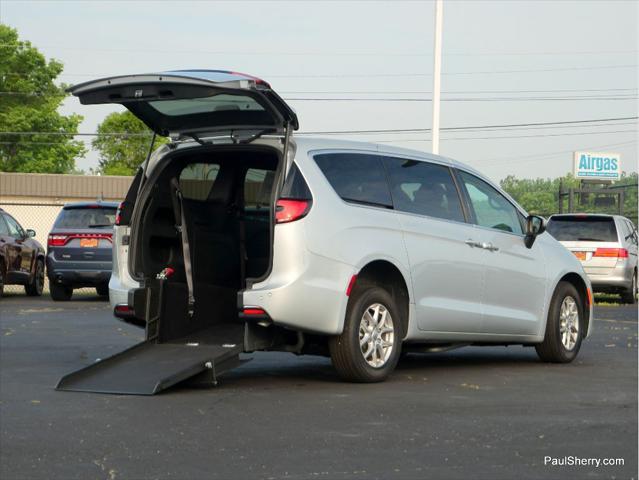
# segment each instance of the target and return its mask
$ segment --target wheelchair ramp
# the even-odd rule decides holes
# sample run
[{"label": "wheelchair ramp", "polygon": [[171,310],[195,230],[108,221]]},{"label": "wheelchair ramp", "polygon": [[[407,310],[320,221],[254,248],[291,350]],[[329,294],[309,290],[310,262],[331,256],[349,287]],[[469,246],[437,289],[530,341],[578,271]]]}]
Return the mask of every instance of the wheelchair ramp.
[{"label": "wheelchair ramp", "polygon": [[178,383],[195,377],[201,386],[203,378],[210,386],[215,385],[218,375],[240,364],[239,355],[243,346],[232,344],[168,343],[159,344],[154,341],[146,341],[63,377],[57,385],[56,390],[118,394],[153,395]]}]

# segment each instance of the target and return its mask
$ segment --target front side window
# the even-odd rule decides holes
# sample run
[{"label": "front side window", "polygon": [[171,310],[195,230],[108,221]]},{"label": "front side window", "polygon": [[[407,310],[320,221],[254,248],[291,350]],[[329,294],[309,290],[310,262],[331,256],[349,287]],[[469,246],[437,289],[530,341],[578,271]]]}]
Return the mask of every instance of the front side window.
[{"label": "front side window", "polygon": [[395,208],[401,211],[461,222],[465,221],[461,203],[455,184],[449,169],[445,166],[412,160],[396,158],[386,158],[385,163],[390,181],[391,191]]},{"label": "front side window", "polygon": [[509,202],[506,198],[493,187],[486,182],[475,176],[462,171],[460,176],[469,198],[473,210],[475,215],[475,223],[480,226],[486,227],[518,234],[523,234],[523,231],[518,211],[513,204]]},{"label": "front side window", "polygon": [[328,153],[319,154],[314,157],[316,163],[338,195],[345,201],[388,208],[392,208],[392,201],[381,157],[377,155],[357,153]]},{"label": "front side window", "polygon": [[0,212],[0,235],[10,235],[7,225],[4,219],[4,214],[3,216]]},{"label": "front side window", "polygon": [[13,217],[9,216],[10,215],[5,215],[4,217],[6,221],[9,231],[9,235],[10,235],[16,238],[22,238],[26,236],[22,228]]}]

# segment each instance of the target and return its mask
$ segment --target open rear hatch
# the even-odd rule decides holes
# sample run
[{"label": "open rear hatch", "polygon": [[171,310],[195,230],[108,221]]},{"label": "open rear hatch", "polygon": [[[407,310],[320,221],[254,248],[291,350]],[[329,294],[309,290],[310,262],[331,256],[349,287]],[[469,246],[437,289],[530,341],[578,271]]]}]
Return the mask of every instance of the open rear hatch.
[{"label": "open rear hatch", "polygon": [[[236,289],[208,283],[194,283],[191,275],[189,238],[183,223],[185,217],[181,191],[178,186],[172,191],[180,201],[174,201],[177,231],[181,233],[187,283],[173,283],[162,275],[147,279],[145,287],[132,293],[136,314],[143,312],[146,319],[146,340],[140,344],[63,377],[57,386],[59,390],[129,394],[154,394],[184,380],[193,379],[205,384],[214,384],[219,374],[239,364],[239,354],[244,349],[244,324],[237,320]],[[290,133],[298,128],[298,120],[292,109],[263,80],[247,75],[225,71],[191,70],[107,78],[88,82],[71,87],[69,91],[80,99],[82,104],[122,104],[157,134],[175,139],[191,137],[203,144],[202,137],[228,135],[235,144],[242,138],[247,142],[265,133],[281,135],[284,141],[283,158],[287,158]],[[202,298],[194,309],[193,298]]]},{"label": "open rear hatch", "polygon": [[158,135],[168,136],[209,133],[217,131],[256,130],[284,132],[288,125],[295,131],[299,126],[296,114],[266,82],[256,77],[233,72],[213,70],[185,70],[150,74],[119,76],[91,81],[71,87],[68,91],[79,98],[82,104],[122,104]]}]

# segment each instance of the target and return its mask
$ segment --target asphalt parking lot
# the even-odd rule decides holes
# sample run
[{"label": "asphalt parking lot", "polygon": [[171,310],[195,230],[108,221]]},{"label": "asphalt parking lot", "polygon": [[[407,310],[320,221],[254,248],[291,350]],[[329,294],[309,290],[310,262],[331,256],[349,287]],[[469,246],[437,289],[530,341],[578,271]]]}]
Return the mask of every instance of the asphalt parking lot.
[{"label": "asphalt parking lot", "polygon": [[[327,359],[272,353],[255,354],[252,361],[225,375],[217,388],[204,390],[177,388],[155,397],[146,397],[57,392],[53,388],[61,376],[142,340],[142,331],[113,320],[107,303],[87,295],[64,304],[12,294],[0,300],[0,478],[5,479],[146,479],[279,478],[302,479],[333,478],[355,479],[372,478],[637,478],[637,309],[631,306],[597,307],[595,335],[583,344],[578,361],[569,365],[540,364],[533,349],[520,347],[468,348],[437,354],[408,356],[391,379],[383,384],[359,385],[340,382]],[[545,457],[624,458],[624,466],[544,466]]]}]

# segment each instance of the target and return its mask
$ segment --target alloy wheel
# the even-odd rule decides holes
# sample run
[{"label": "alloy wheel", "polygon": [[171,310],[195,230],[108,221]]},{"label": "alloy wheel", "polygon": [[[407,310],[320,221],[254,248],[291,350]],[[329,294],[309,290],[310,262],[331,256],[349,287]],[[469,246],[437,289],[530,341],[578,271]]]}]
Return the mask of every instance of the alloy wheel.
[{"label": "alloy wheel", "polygon": [[360,321],[359,332],[359,338],[360,350],[366,362],[371,366],[375,368],[381,368],[387,363],[392,353],[395,339],[393,320],[390,313],[386,307],[379,303],[375,303],[366,308]]},{"label": "alloy wheel", "polygon": [[577,304],[574,298],[570,296],[566,296],[561,304],[560,313],[560,322],[559,329],[563,346],[569,351],[574,349],[578,339],[580,326],[579,323],[579,313]]}]

